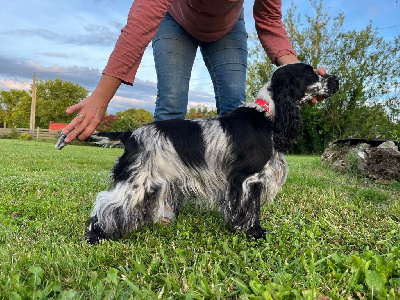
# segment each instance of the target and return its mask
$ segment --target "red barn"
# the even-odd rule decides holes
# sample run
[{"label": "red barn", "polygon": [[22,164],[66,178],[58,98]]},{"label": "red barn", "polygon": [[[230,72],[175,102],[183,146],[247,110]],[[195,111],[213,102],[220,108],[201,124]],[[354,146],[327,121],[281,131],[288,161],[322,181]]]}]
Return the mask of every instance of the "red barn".
[{"label": "red barn", "polygon": [[49,128],[50,133],[52,131],[59,131],[65,128],[68,124],[66,123],[55,123],[57,122],[50,121]]}]

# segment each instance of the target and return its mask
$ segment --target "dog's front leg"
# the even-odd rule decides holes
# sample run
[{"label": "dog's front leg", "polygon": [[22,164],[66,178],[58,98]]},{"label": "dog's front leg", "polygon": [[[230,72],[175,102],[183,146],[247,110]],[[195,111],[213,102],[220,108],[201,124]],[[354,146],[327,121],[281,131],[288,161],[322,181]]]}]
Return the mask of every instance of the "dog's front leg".
[{"label": "dog's front leg", "polygon": [[97,243],[99,240],[120,238],[127,233],[138,230],[153,219],[153,215],[157,210],[160,195],[160,186],[155,185],[145,189],[143,184],[135,184],[119,183],[111,191],[104,191],[98,194],[87,228],[85,232],[85,239],[90,243]]},{"label": "dog's front leg", "polygon": [[244,232],[248,235],[257,239],[261,238],[265,238],[266,230],[261,227],[260,222],[260,199],[263,187],[262,183],[259,181],[253,181],[248,179],[241,185],[232,184],[227,194],[227,206],[224,213],[224,216],[227,223],[231,228],[238,229]]},{"label": "dog's front leg", "polygon": [[98,196],[93,211],[87,223],[87,227],[85,231],[85,240],[89,243],[94,244],[101,240],[106,240],[121,237],[125,230],[123,221],[125,217],[123,209],[118,200],[117,195],[115,195],[114,191],[103,191]]}]

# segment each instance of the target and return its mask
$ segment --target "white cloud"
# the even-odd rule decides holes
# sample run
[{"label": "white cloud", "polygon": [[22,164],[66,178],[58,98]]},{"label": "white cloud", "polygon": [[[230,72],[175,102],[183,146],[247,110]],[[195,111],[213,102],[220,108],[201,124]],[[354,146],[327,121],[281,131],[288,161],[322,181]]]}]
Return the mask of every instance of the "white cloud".
[{"label": "white cloud", "polygon": [[37,55],[40,55],[46,57],[50,57],[63,58],[68,59],[74,57],[75,57],[75,55],[67,54],[68,53],[54,52],[38,52]]},{"label": "white cloud", "polygon": [[132,108],[142,108],[152,113],[154,112],[155,102],[155,96],[147,96],[146,100],[135,98],[126,97],[115,95],[109,104],[107,111],[112,114],[114,114],[119,111],[123,111]]},{"label": "white cloud", "polygon": [[12,89],[23,90],[29,90],[31,86],[32,83],[33,82],[27,79],[12,79],[8,78],[2,79],[0,77],[0,90],[5,90],[7,91]]}]

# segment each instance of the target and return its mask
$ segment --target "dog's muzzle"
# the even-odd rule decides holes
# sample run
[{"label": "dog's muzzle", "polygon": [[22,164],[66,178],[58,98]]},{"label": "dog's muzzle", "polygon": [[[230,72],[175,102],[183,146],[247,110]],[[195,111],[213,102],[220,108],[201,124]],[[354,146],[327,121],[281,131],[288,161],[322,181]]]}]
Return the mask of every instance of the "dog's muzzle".
[{"label": "dog's muzzle", "polygon": [[323,95],[322,96],[326,97],[330,97],[334,94],[339,90],[339,77],[335,76],[337,75],[324,74],[326,75],[322,76],[323,79],[326,83],[326,88]]}]

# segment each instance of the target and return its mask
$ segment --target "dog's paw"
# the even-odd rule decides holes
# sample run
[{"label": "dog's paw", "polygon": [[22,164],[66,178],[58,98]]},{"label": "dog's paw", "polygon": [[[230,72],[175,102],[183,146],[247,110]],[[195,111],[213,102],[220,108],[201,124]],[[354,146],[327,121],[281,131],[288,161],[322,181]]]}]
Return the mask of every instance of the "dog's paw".
[{"label": "dog's paw", "polygon": [[88,222],[87,225],[88,226],[85,231],[85,239],[88,243],[93,244],[97,243],[101,240],[108,239],[107,235],[105,233],[101,228],[98,223],[97,217],[91,217]]},{"label": "dog's paw", "polygon": [[247,235],[255,238],[256,239],[266,238],[267,230],[264,229],[260,226],[255,226],[251,228],[246,232]]}]

